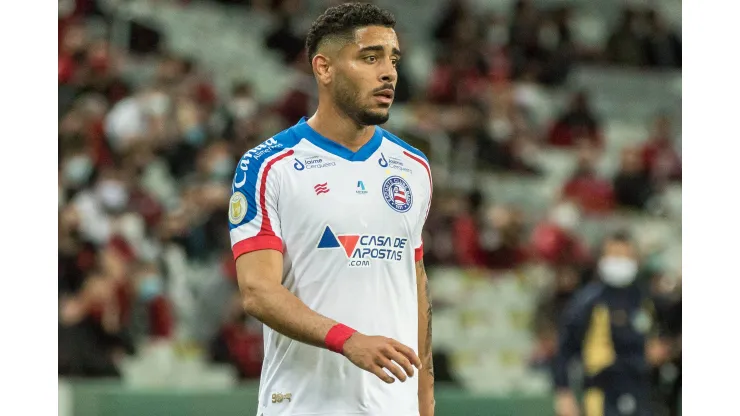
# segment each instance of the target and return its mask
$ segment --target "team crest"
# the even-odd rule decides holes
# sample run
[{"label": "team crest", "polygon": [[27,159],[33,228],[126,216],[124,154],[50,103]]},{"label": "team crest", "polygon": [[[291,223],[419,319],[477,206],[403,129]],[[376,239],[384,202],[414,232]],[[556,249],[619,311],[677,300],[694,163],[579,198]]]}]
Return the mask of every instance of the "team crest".
[{"label": "team crest", "polygon": [[236,225],[240,223],[244,218],[246,214],[247,210],[247,201],[245,195],[241,192],[236,191],[231,197],[229,203],[229,219],[232,224]]},{"label": "team crest", "polygon": [[382,193],[385,200],[390,207],[394,210],[401,213],[407,212],[411,208],[413,201],[413,196],[409,184],[402,178],[398,176],[391,176],[384,181],[382,188]]}]

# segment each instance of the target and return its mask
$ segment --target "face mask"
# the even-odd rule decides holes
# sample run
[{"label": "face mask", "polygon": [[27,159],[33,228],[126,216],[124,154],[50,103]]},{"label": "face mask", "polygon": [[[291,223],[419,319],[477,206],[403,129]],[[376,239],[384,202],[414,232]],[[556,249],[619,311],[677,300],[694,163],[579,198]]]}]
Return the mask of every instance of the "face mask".
[{"label": "face mask", "polygon": [[121,182],[113,180],[106,180],[99,184],[96,190],[97,197],[106,208],[111,210],[118,211],[124,208],[128,202],[129,197],[127,191]]},{"label": "face mask", "polygon": [[257,107],[257,103],[253,99],[249,98],[238,98],[233,101],[230,105],[230,111],[233,116],[238,119],[248,118],[252,116],[256,113]]},{"label": "face mask", "polygon": [[89,179],[93,169],[93,164],[89,157],[81,155],[80,156],[76,156],[69,160],[65,166],[64,173],[64,178],[72,185],[81,185]]},{"label": "face mask", "polygon": [[614,287],[625,287],[631,284],[636,278],[638,267],[636,261],[630,258],[624,257],[611,257],[607,256],[602,258],[599,262],[598,266],[599,274],[602,280],[607,284]]},{"label": "face mask", "polygon": [[149,302],[158,296],[162,294],[163,290],[163,285],[160,277],[156,275],[149,275],[142,279],[139,284],[138,291],[139,299],[145,302]]},{"label": "face mask", "polygon": [[228,179],[230,179],[233,173],[235,164],[227,157],[223,157],[218,160],[212,164],[211,169],[211,175],[214,180],[221,181]]},{"label": "face mask", "polygon": [[504,141],[508,140],[512,132],[512,128],[511,124],[507,119],[503,118],[495,118],[488,122],[488,129],[491,134],[495,140],[500,141]]},{"label": "face mask", "polygon": [[164,114],[169,110],[170,102],[169,97],[165,94],[160,93],[156,93],[146,99],[144,106],[145,110],[151,114],[155,115],[160,116]]},{"label": "face mask", "polygon": [[194,146],[199,146],[203,144],[206,138],[205,134],[200,127],[195,127],[188,130],[184,135],[186,142]]},{"label": "face mask", "polygon": [[551,220],[558,226],[567,231],[572,231],[579,225],[580,217],[578,210],[575,206],[569,203],[565,203],[557,206],[553,211],[551,215]]}]

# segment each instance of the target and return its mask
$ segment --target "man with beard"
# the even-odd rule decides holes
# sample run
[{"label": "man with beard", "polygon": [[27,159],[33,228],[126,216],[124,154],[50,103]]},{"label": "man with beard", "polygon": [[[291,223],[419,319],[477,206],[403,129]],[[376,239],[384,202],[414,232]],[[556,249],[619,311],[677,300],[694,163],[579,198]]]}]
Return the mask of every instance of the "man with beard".
[{"label": "man with beard", "polygon": [[388,120],[397,80],[397,65],[401,56],[393,15],[373,5],[353,3],[330,7],[314,22],[306,40],[306,49],[319,90],[319,104],[315,114],[249,150],[237,164],[229,207],[230,234],[244,310],[264,323],[264,359],[259,397],[259,415],[368,415],[428,416],[434,413],[431,312],[421,237],[431,202],[432,184],[429,163],[424,154],[379,126]]}]

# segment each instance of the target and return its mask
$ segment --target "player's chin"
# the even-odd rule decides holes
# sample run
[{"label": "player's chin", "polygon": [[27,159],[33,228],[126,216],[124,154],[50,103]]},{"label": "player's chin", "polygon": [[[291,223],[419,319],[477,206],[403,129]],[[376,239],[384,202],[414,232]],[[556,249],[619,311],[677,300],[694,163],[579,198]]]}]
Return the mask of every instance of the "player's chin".
[{"label": "player's chin", "polygon": [[374,125],[383,124],[388,121],[389,117],[389,108],[381,109],[375,108],[366,110],[361,114],[363,124],[370,125]]}]

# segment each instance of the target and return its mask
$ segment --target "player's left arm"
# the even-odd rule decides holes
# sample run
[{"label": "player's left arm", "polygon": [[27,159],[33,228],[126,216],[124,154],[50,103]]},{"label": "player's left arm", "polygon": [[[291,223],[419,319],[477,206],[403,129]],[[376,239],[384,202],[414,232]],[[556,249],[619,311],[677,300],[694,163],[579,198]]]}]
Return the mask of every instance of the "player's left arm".
[{"label": "player's left arm", "polygon": [[435,404],[434,393],[434,370],[432,352],[432,306],[427,276],[422,258],[415,263],[418,297],[418,336],[419,354],[422,364],[419,376],[419,391],[418,396],[419,400],[420,416],[433,416]]}]

